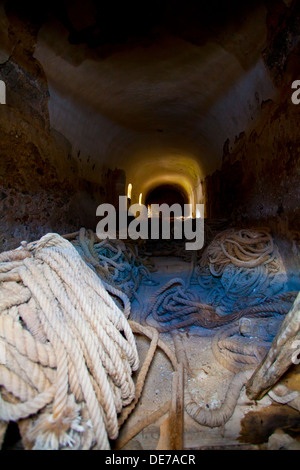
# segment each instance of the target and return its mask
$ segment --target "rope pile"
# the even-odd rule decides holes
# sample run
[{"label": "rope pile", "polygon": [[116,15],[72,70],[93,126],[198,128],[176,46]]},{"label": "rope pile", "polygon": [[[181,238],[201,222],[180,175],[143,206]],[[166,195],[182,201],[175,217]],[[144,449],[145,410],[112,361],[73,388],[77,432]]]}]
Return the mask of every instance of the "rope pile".
[{"label": "rope pile", "polygon": [[[171,279],[155,293],[151,300],[151,306],[148,312],[157,323],[160,332],[172,332],[177,358],[184,363],[188,376],[193,376],[184,348],[181,343],[178,329],[190,326],[198,326],[211,329],[218,328],[212,343],[212,351],[219,364],[234,374],[230,382],[224,399],[220,407],[215,409],[207,409],[200,406],[194,397],[187,379],[185,387],[185,408],[188,414],[201,425],[210,427],[223,426],[233,414],[242,389],[245,384],[270,347],[274,335],[266,334],[267,328],[271,322],[275,322],[277,331],[284,315],[289,313],[298,292],[284,292],[287,276],[280,256],[271,236],[267,230],[260,231],[228,229],[217,235],[204,251],[198,266],[190,272],[186,281],[180,278]],[[247,327],[255,322],[258,326],[255,335],[253,328]],[[294,394],[283,397],[284,401],[296,398]],[[196,274],[198,288],[191,288]]]},{"label": "rope pile", "polygon": [[[269,315],[265,318],[243,318],[238,321],[219,329],[212,340],[212,352],[218,363],[227,370],[234,374],[230,382],[224,398],[219,408],[204,407],[198,404],[190,387],[188,378],[193,378],[193,376],[181,337],[179,332],[172,333],[177,358],[184,363],[187,373],[185,384],[185,408],[188,414],[198,423],[203,426],[213,427],[222,427],[229,421],[235,410],[242,389],[253,373],[256,367],[260,363],[270,347],[282,320]],[[299,411],[299,392],[293,392],[281,383],[267,393],[274,402],[288,404]]]},{"label": "rope pile", "polygon": [[271,297],[281,292],[287,281],[287,275],[280,255],[271,235],[266,229],[256,230],[245,229],[241,230],[230,228],[218,234],[205,250],[195,272],[200,286],[201,297],[204,302],[214,306],[220,314],[226,314],[233,310],[241,309],[243,306],[256,305],[260,303],[267,297]]},{"label": "rope pile", "polygon": [[[240,326],[244,323],[235,322],[234,324],[227,325],[215,334],[212,344],[212,349],[214,356],[220,364],[230,371],[236,374],[243,371],[255,368],[259,364],[270,347],[273,338],[271,337],[262,339],[258,337],[249,336],[245,336],[240,332],[243,331]],[[254,319],[244,318],[241,320],[250,322]]]},{"label": "rope pile", "polygon": [[264,301],[257,305],[246,307],[240,310],[235,310],[226,315],[219,315],[214,306],[207,304],[201,302],[197,293],[188,287],[182,278],[176,278],[169,281],[155,293],[150,302],[151,306],[147,313],[147,318],[150,314],[157,323],[157,327],[160,332],[168,332],[177,329],[192,326],[197,326],[208,329],[217,328],[235,321],[245,316],[264,316],[270,313],[282,315],[287,314],[290,309],[293,302],[297,296],[297,292],[284,292],[270,298],[265,298]]},{"label": "rope pile", "polygon": [[193,377],[193,373],[190,368],[189,363],[182,340],[180,332],[172,333],[177,359],[184,364],[187,373],[185,375],[185,382],[184,397],[185,409],[191,418],[195,420],[198,424],[212,428],[217,427],[224,426],[234,413],[240,393],[247,379],[250,377],[249,370],[240,371],[239,373],[235,374],[229,385],[225,395],[225,397],[220,407],[216,408],[211,408],[210,406],[204,407],[198,404],[193,392],[190,388],[189,379]]},{"label": "rope pile", "polygon": [[[93,232],[82,229],[70,241],[56,234],[48,234],[35,243],[23,243],[19,249],[0,254],[0,445],[9,421],[18,423],[24,446],[28,449],[110,449],[110,441],[118,438],[120,428],[134,409],[140,397],[156,348],[161,347],[176,370],[181,357],[176,358],[160,339],[156,330],[144,327],[128,320],[132,299],[137,297],[138,286],[143,282],[152,282],[146,260],[121,240],[98,240]],[[167,332],[193,325],[211,329],[223,326],[214,337],[212,349],[218,362],[235,374],[221,409],[209,410],[200,408],[186,387],[186,411],[200,424],[212,427],[223,425],[232,415],[242,387],[270,344],[269,338],[254,340],[245,334],[239,319],[267,319],[276,317],[279,321],[290,309],[298,292],[282,292],[286,277],[279,254],[268,231],[230,230],[220,233],[206,249],[198,270],[191,269],[188,280],[176,278],[163,285],[150,301],[151,306],[149,312],[157,323],[159,332]],[[133,372],[139,369],[139,361],[134,334],[143,334],[151,339],[150,349],[134,383]],[[145,420],[120,439],[119,449],[135,434],[152,421]],[[201,287],[211,286],[206,299],[202,290],[195,291],[191,287],[192,275],[197,273]],[[160,416],[168,411],[168,402],[155,415]]]},{"label": "rope pile", "polygon": [[47,234],[38,241],[24,245],[18,249],[0,254],[0,418],[2,437],[6,426],[11,420],[17,422],[26,449],[110,449],[110,439],[117,439],[119,428],[118,415],[135,400],[135,385],[131,375],[140,365],[134,336],[125,315],[114,301],[95,272],[88,267],[71,243],[56,234]]},{"label": "rope pile", "polygon": [[[255,316],[270,313],[287,314],[296,296],[297,292],[284,292],[287,276],[282,260],[270,234],[266,231],[240,230],[230,228],[218,234],[205,250],[201,259],[197,265],[193,256],[191,271],[186,282],[180,278],[171,279],[155,293],[151,300],[151,306],[146,316],[152,315],[153,319],[157,322],[159,331],[164,332],[193,325],[205,328],[215,328],[232,322],[244,316]],[[198,285],[193,289],[195,274],[198,279]]]},{"label": "rope pile", "polygon": [[137,247],[135,252],[129,244],[119,239],[114,240],[110,239],[99,240],[92,230],[88,230],[81,228],[78,234],[71,242],[81,256],[97,273],[104,281],[122,292],[131,300],[135,298],[141,302],[137,294],[137,291],[141,283],[153,283],[150,272],[151,264],[147,257],[139,255]]}]

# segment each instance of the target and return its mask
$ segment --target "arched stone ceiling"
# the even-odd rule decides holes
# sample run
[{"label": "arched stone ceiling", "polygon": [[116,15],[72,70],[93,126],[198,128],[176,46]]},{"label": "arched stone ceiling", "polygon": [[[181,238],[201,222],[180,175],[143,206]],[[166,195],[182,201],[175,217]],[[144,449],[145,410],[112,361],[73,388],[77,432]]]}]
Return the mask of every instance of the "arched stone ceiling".
[{"label": "arched stone ceiling", "polygon": [[[250,130],[259,114],[262,101],[275,97],[275,91],[261,57],[266,39],[266,10],[259,2],[252,2],[252,7],[223,22],[209,24],[204,16],[201,20],[201,6],[196,11],[188,7],[196,2],[185,2],[175,21],[174,11],[163,10],[163,20],[152,28],[152,35],[134,40],[122,37],[123,30],[120,25],[120,40],[116,30],[111,32],[110,41],[94,35],[99,40],[92,47],[83,32],[104,28],[104,16],[100,25],[94,22],[98,12],[94,2],[86,2],[80,6],[80,2],[66,2],[67,21],[51,14],[40,29],[35,54],[45,71],[50,91],[49,110],[51,126],[71,142],[74,154],[88,155],[98,164],[102,163],[125,170],[128,183],[132,181],[134,198],[158,184],[171,181],[182,185],[195,202],[201,202],[201,180],[220,166],[224,143],[228,138],[231,142],[243,131]],[[97,171],[93,171],[82,162],[81,168],[82,176],[97,182]],[[110,17],[105,31],[108,36],[112,22]],[[81,31],[84,39],[80,38],[74,32]],[[126,11],[115,10],[116,17]],[[129,15],[123,19],[126,24]],[[116,36],[116,44],[111,44]]]}]

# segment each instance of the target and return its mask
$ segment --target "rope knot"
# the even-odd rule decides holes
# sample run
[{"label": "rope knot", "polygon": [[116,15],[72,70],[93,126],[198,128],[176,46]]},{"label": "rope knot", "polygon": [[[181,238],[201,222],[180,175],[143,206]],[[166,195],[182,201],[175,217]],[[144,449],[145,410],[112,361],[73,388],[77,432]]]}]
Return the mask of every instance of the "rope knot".
[{"label": "rope knot", "polygon": [[69,394],[67,405],[59,416],[55,417],[50,411],[47,413],[43,413],[35,422],[31,423],[31,428],[27,434],[27,438],[34,443],[33,450],[57,450],[65,448],[72,448],[80,438],[80,433],[84,433],[87,423],[84,423],[80,414],[81,409],[81,405],[76,403],[73,396]]}]

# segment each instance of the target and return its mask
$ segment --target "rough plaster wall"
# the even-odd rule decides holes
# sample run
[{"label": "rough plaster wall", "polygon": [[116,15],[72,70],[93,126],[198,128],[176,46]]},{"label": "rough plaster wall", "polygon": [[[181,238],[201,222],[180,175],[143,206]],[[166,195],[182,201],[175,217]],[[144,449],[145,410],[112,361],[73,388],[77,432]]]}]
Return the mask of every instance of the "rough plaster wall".
[{"label": "rough plaster wall", "polygon": [[[72,155],[72,146],[66,138],[50,126],[48,107],[49,94],[47,80],[40,64],[33,56],[38,26],[24,21],[12,13],[6,13],[1,4],[1,24],[3,28],[1,34],[5,40],[1,43],[0,66],[0,78],[5,81],[7,92],[7,104],[0,107],[0,250],[17,247],[22,240],[33,240],[50,231],[62,233],[75,230],[81,225],[93,226],[95,215],[95,199],[101,202],[105,196],[105,190],[98,185],[95,189],[91,183],[81,177],[78,163]],[[101,169],[104,173],[108,169]]]},{"label": "rough plaster wall", "polygon": [[300,105],[294,105],[291,100],[292,90],[291,83],[300,76],[300,2],[283,2],[278,1],[270,4],[267,20],[269,34],[267,43],[262,55],[273,82],[279,91],[279,96],[276,101],[270,100],[261,103],[261,112],[259,120],[252,129],[246,129],[234,140],[227,139],[224,144],[222,164],[221,169],[206,177],[203,187],[207,202],[206,213],[209,217],[225,217],[230,219],[238,226],[266,226],[270,227],[282,254],[289,276],[291,288],[299,289],[300,251],[299,235],[300,229],[300,191],[299,187],[300,169],[300,145],[299,122]]},{"label": "rough plaster wall", "polygon": [[[124,169],[127,183],[133,183],[132,202],[137,202],[140,193],[144,194],[152,187],[167,181],[182,184],[195,202],[202,203],[203,199],[200,183],[203,178],[220,166],[223,144],[227,137],[234,138],[243,129],[252,125],[259,115],[261,101],[274,97],[275,90],[261,58],[261,52],[267,37],[265,7],[257,2],[252,3],[252,8],[236,20],[233,10],[227,23],[220,25],[205,25],[201,16],[204,7],[193,9],[194,5],[179,2],[177,7],[171,2],[163,20],[163,29],[158,28],[151,38],[113,42],[111,35],[117,37],[130,15],[119,25],[117,13],[113,21],[107,17],[107,31],[111,27],[110,45],[105,44],[100,47],[89,48],[86,30],[93,26],[93,19],[85,15],[82,19],[79,14],[80,8],[76,2],[67,8],[68,20],[64,22],[52,17],[40,28],[35,56],[43,66],[49,85],[49,110],[51,126],[64,135],[72,144],[74,156],[80,151],[80,170],[85,178],[96,182],[100,180],[98,170],[105,161],[113,168]],[[70,37],[75,35],[73,28],[78,32],[78,41],[70,42]],[[90,2],[86,2],[85,14],[91,10]],[[137,13],[136,26],[140,20]]]},{"label": "rough plaster wall", "polygon": [[300,11],[299,2],[294,2],[294,8],[290,11],[281,2],[277,2],[277,9],[273,7],[268,16],[269,34],[268,42],[263,54],[265,62],[275,86],[280,87],[280,96],[276,101],[270,100],[261,102],[261,111],[259,120],[251,130],[245,128],[235,140],[227,139],[224,145],[221,169],[206,178],[205,189],[208,202],[207,211],[211,217],[225,216],[241,223],[271,224],[278,231],[286,219],[291,230],[300,230],[300,196],[299,185],[300,167],[299,163],[300,153],[299,114],[300,108],[292,103],[291,98],[292,93],[291,84],[300,74],[299,48],[300,40]]},{"label": "rough plaster wall", "polygon": [[77,47],[64,42],[65,56],[59,55],[47,45],[47,39],[54,31],[44,31],[45,27],[40,30],[35,56],[43,65],[50,87],[49,109],[52,126],[60,130],[74,145],[75,150],[79,149],[90,154],[99,161],[109,159],[116,164],[121,164],[124,169],[133,152],[137,155],[146,148],[153,147],[157,153],[168,152],[168,147],[184,154],[189,153],[201,161],[202,172],[207,173],[218,167],[224,141],[228,135],[235,136],[257,116],[259,108],[256,102],[272,97],[274,93],[272,84],[260,59],[250,70],[245,71],[234,55],[214,43],[209,43],[202,46],[195,46],[177,38],[165,38],[145,50],[140,46],[125,52],[117,52],[104,60],[86,59],[80,64],[70,63],[66,55],[69,48]]},{"label": "rough plaster wall", "polygon": [[262,122],[248,136],[243,132],[237,140],[232,151],[224,150],[222,169],[206,179],[206,189],[209,194],[209,203],[208,214],[213,217],[231,217],[238,222],[247,223],[268,223],[280,216],[287,217],[295,230],[300,228],[299,208],[300,196],[299,181],[300,173],[300,140],[298,124],[299,110],[293,105],[289,103],[277,105],[270,101],[264,106]]}]

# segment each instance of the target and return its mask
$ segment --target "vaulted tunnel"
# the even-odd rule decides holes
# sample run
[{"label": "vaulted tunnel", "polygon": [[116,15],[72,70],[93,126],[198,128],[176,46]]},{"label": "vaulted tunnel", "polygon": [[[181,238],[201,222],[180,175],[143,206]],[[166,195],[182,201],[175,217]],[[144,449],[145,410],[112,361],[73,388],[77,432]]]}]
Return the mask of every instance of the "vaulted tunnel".
[{"label": "vaulted tunnel", "polygon": [[178,204],[183,211],[185,204],[190,204],[187,195],[182,191],[180,187],[179,188],[175,186],[170,185],[162,185],[158,186],[148,193],[145,199],[146,205],[158,204],[158,205],[166,203],[170,206],[174,204]]},{"label": "vaulted tunnel", "polygon": [[[262,449],[299,448],[299,362],[298,358],[300,267],[300,174],[299,93],[296,85],[300,78],[300,8],[298,0],[205,1],[157,0],[138,2],[55,0],[38,5],[30,1],[1,0],[0,7],[0,442],[4,449],[101,448],[136,450]],[[169,215],[172,235],[155,237],[155,215],[149,211],[150,204],[190,205],[190,212],[180,219]],[[15,327],[44,355],[38,360],[20,345],[11,344],[10,328]],[[105,220],[114,238],[96,231],[100,220]],[[31,406],[34,398],[34,413],[20,415],[20,401]],[[151,369],[144,369],[151,355]],[[88,378],[89,393],[83,388]],[[131,205],[137,213],[126,212]]]}]

